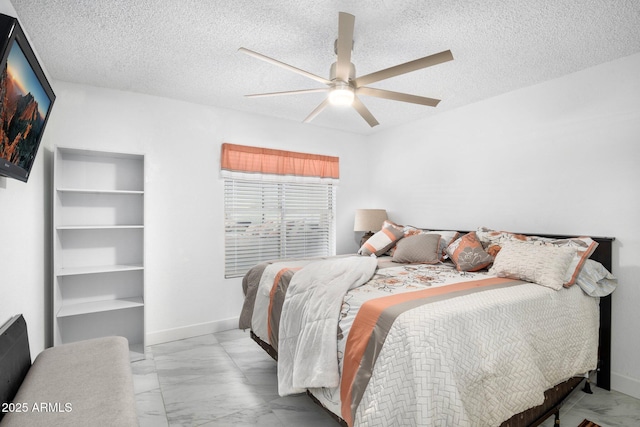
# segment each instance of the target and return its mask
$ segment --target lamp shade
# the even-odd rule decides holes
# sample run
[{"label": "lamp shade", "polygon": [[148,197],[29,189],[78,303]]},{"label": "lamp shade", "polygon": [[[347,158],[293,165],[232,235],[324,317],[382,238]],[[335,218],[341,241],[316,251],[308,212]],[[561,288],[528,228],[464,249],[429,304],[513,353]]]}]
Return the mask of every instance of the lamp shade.
[{"label": "lamp shade", "polygon": [[388,219],[386,210],[382,209],[357,209],[355,213],[354,232],[362,232],[377,231],[381,229],[384,221]]}]

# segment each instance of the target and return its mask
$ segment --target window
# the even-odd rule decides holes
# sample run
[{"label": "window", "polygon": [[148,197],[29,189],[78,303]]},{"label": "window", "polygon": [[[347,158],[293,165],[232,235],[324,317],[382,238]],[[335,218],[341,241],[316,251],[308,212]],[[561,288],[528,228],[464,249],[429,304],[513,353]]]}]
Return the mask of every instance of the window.
[{"label": "window", "polygon": [[225,278],[243,276],[255,264],[274,259],[326,256],[335,254],[334,234],[335,224],[335,193],[339,175],[339,157],[222,143],[220,167],[225,187]]},{"label": "window", "polygon": [[334,234],[335,224],[335,196],[336,186],[332,183],[307,183],[234,179],[224,179],[225,207],[225,278],[243,276],[250,268],[261,262],[274,259],[325,256],[335,254]]}]

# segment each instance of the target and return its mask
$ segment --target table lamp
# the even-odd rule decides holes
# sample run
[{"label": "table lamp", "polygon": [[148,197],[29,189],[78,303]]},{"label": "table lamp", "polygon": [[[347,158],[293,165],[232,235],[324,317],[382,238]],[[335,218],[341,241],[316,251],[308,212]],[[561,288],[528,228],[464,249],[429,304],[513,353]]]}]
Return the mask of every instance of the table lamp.
[{"label": "table lamp", "polygon": [[354,232],[365,232],[361,240],[361,245],[369,239],[373,234],[381,229],[384,221],[388,219],[386,210],[382,209],[356,209],[355,213]]}]

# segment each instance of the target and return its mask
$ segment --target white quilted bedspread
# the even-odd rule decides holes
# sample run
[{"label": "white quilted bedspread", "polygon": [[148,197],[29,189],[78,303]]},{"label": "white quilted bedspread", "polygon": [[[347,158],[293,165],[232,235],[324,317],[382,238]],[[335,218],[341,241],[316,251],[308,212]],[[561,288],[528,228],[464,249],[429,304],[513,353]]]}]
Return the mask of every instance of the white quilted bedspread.
[{"label": "white quilted bedspread", "polygon": [[[418,426],[422,427],[449,426],[496,426],[513,415],[543,403],[545,390],[571,377],[595,369],[597,361],[598,323],[598,299],[586,296],[578,286],[556,291],[534,284],[525,284],[509,288],[490,290],[426,305],[401,314],[393,325],[375,365],[372,377],[355,414],[354,421],[355,426]],[[359,305],[369,298],[392,292],[393,281],[383,279],[376,283],[375,277],[371,282],[349,292],[345,298],[340,325],[343,335],[337,344],[341,363],[347,335]],[[327,388],[310,390],[332,412],[340,414],[340,390]],[[419,276],[416,283],[400,286],[402,292],[413,286],[419,288],[429,281]],[[447,285],[439,279],[426,286]],[[457,274],[450,271],[445,274],[453,277]]]}]

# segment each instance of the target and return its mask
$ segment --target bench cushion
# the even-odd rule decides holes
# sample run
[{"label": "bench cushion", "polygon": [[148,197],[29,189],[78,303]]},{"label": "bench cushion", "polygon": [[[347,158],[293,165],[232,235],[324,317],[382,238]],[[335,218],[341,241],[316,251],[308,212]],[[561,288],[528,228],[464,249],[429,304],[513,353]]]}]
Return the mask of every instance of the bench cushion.
[{"label": "bench cushion", "polygon": [[27,411],[7,413],[3,420],[3,426],[66,426],[64,427],[93,425],[108,426],[138,426],[127,339],[120,337],[105,337],[61,345],[47,349],[38,355],[14,399],[15,405],[21,405]]}]

